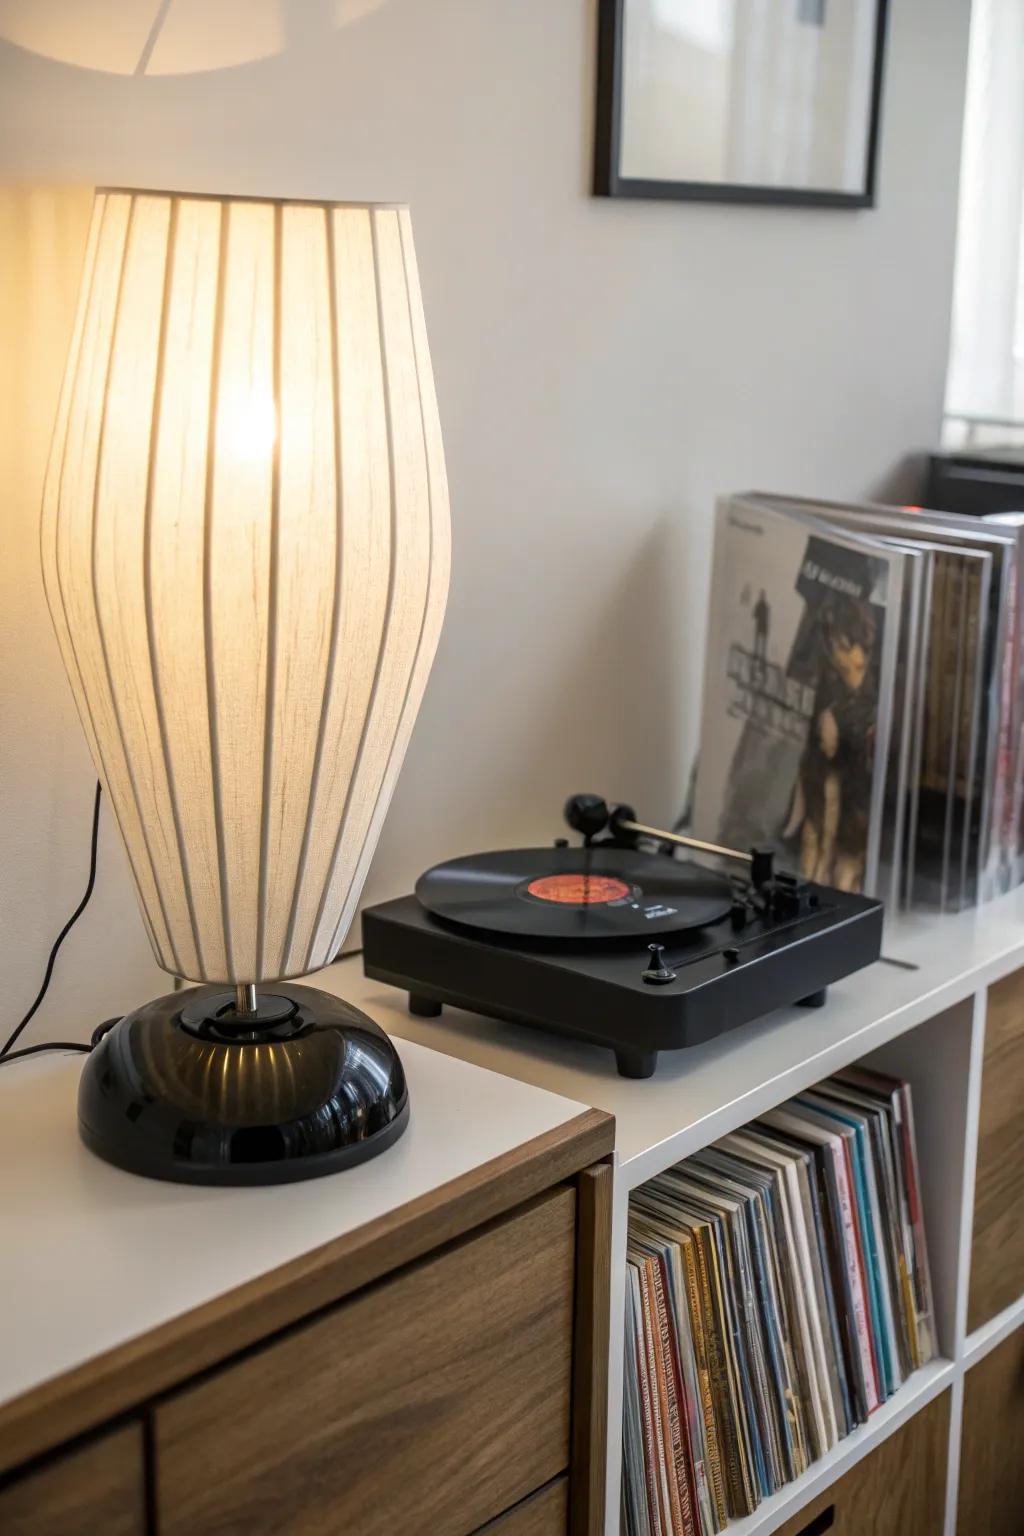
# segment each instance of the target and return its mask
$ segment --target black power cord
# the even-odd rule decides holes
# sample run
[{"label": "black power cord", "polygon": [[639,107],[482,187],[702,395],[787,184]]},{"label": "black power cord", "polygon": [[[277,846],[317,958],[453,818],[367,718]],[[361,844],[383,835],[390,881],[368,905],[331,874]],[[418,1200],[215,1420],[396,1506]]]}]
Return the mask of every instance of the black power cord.
[{"label": "black power cord", "polygon": [[15,1050],[14,1046],[40,1007],[49,988],[58,954],[65,939],[86,908],[94,890],[97,868],[98,839],[102,786],[98,780],[95,791],[91,832],[89,872],[85,891],[79,903],[57,936],[50,951],[40,989],[31,1006],[0,1049],[0,1067],[8,1062],[48,1050],[60,1049],[88,1053],[117,1020],[107,1020],[96,1029],[89,1045],[78,1042],[51,1041]]}]

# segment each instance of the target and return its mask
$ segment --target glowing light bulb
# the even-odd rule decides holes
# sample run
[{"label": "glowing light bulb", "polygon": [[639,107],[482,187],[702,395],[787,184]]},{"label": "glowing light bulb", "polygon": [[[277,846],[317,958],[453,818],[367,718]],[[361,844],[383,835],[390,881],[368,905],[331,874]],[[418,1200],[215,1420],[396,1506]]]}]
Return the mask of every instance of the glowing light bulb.
[{"label": "glowing light bulb", "polygon": [[251,463],[265,461],[271,457],[277,438],[277,415],[273,397],[262,390],[237,394],[221,401],[218,411],[217,430],[217,451],[229,461],[237,463]]}]

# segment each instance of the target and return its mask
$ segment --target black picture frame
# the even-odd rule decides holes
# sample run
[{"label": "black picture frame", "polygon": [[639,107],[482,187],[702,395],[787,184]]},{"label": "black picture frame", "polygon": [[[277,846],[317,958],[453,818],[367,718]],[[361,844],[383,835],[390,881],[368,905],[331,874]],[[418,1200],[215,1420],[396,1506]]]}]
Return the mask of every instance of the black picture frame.
[{"label": "black picture frame", "polygon": [[783,205],[828,208],[863,209],[876,206],[883,81],[889,0],[876,0],[875,40],[864,188],[856,193],[838,190],[685,181],[649,180],[621,176],[619,171],[622,100],[623,38],[626,0],[598,0],[598,52],[593,193],[597,196],[657,200],[701,201],[734,204]]}]

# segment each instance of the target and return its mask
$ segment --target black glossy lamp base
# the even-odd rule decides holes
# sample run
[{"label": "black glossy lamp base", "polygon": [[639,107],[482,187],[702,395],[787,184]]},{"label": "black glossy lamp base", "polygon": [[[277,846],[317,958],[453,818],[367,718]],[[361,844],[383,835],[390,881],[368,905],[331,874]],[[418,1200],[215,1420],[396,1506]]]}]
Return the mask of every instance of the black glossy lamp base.
[{"label": "black glossy lamp base", "polygon": [[86,1145],[106,1161],[138,1174],[171,1181],[211,1185],[256,1185],[291,1181],[332,1173],[372,1158],[395,1142],[408,1124],[409,1104],[404,1070],[391,1039],[367,1016],[329,993],[289,983],[274,983],[260,990],[256,1014],[237,1013],[234,994],[221,987],[197,987],[155,999],[120,1021],[86,1059],[79,1087],[79,1129]]}]

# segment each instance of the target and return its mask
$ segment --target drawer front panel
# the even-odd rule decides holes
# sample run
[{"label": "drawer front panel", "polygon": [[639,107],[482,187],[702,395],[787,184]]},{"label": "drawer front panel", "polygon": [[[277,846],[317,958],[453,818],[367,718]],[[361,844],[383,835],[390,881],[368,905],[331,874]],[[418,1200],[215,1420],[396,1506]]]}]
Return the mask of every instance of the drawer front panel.
[{"label": "drawer front panel", "polygon": [[968,1314],[968,1329],[974,1330],[1024,1294],[1024,1105],[1019,1086],[1024,1077],[1024,971],[1017,971],[989,989],[987,1006]]},{"label": "drawer front panel", "polygon": [[1024,1330],[1019,1330],[968,1370],[965,1379],[958,1507],[958,1536],[1020,1536],[1024,1501]]},{"label": "drawer front panel", "polygon": [[133,1423],[75,1450],[57,1456],[39,1469],[16,1479],[0,1491],[0,1531],[5,1536],[112,1536],[145,1536],[145,1515],[143,1442],[141,1426]]},{"label": "drawer front panel", "polygon": [[906,1536],[935,1536],[943,1530],[949,1420],[949,1392],[945,1392],[918,1413],[778,1531],[777,1536]]},{"label": "drawer front panel", "polygon": [[431,1536],[466,1536],[566,1469],[569,1451],[576,1192],[559,1187],[482,1233],[380,1284],[158,1407],[154,1418],[160,1536],[250,1536],[254,1530],[273,1530],[276,1536],[336,1536],[339,1530],[359,1531],[360,1536],[393,1536],[396,1530],[431,1532]]},{"label": "drawer front panel", "polygon": [[477,1532],[475,1536],[566,1536],[568,1528],[569,1493],[567,1477],[562,1476]]}]

